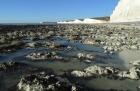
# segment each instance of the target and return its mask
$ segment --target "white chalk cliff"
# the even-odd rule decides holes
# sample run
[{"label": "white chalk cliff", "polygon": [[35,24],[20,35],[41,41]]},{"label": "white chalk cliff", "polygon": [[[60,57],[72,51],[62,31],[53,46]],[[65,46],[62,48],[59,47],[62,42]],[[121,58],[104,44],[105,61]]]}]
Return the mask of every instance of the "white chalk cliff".
[{"label": "white chalk cliff", "polygon": [[107,21],[95,19],[85,18],[83,22],[84,23],[106,23]]},{"label": "white chalk cliff", "polygon": [[113,12],[113,13],[110,17],[110,22],[131,22],[140,21],[140,0],[120,0],[118,4]]}]

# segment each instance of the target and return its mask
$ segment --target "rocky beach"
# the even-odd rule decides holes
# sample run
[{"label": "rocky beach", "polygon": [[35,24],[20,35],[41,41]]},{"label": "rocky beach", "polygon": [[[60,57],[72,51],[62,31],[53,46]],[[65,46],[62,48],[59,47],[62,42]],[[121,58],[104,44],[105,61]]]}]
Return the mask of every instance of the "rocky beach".
[{"label": "rocky beach", "polygon": [[0,28],[0,78],[1,82],[0,89],[2,91],[60,91],[134,91],[138,90],[140,85],[139,81],[140,77],[140,37],[139,35],[140,31],[140,27],[138,23],[133,23],[109,24],[104,24],[67,24],[45,25],[1,25]]}]

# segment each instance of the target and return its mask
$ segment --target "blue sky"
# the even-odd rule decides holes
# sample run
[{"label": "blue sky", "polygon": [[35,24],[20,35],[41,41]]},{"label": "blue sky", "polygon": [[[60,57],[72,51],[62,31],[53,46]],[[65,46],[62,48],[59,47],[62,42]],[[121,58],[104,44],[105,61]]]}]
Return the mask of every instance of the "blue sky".
[{"label": "blue sky", "polygon": [[104,16],[109,16],[113,11],[118,3],[119,0],[0,0],[0,23],[37,23],[42,21],[47,22],[53,22],[61,20],[71,20],[84,18],[88,18]]}]

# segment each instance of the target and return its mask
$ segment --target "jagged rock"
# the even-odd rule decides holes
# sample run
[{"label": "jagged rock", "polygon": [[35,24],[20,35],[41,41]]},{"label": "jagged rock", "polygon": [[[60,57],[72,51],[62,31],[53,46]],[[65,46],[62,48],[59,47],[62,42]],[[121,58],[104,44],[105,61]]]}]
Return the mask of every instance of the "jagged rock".
[{"label": "jagged rock", "polygon": [[110,74],[114,76],[117,76],[123,78],[138,79],[139,79],[140,74],[139,76],[140,72],[140,68],[136,67],[131,68],[129,71],[120,71],[111,67],[107,67],[103,68],[96,65],[94,66],[88,67],[85,69],[83,70],[85,71],[80,71],[76,70],[72,71],[71,74],[76,77],[91,77],[95,75],[110,75]]},{"label": "jagged rock", "polygon": [[113,13],[110,17],[110,22],[127,22],[140,21],[140,15],[139,17],[140,13],[139,11],[140,7],[140,0],[119,0],[119,2],[114,11],[113,12]]},{"label": "jagged rock", "polygon": [[21,65],[22,64],[17,62],[11,61],[7,62],[5,62],[1,64],[0,65],[0,71],[9,70],[16,69],[20,67]]},{"label": "jagged rock", "polygon": [[26,76],[22,77],[22,78],[18,84],[17,86],[17,90],[20,91],[55,91],[53,90],[58,91],[91,91],[89,90],[87,89],[89,88],[81,87],[77,86],[71,83],[65,78],[59,77],[60,76],[50,75],[46,75],[42,76],[41,74],[41,76],[35,75],[28,75],[30,76]]},{"label": "jagged rock", "polygon": [[84,53],[78,53],[77,56],[79,58],[83,58],[94,59],[95,57],[95,55],[88,54]]},{"label": "jagged rock", "polygon": [[33,43],[27,43],[26,45],[29,47],[35,47],[35,43],[31,42]]},{"label": "jagged rock", "polygon": [[115,46],[104,46],[103,49],[104,49],[104,53],[110,52],[112,55],[113,51],[119,51],[123,50],[119,47]]},{"label": "jagged rock", "polygon": [[31,53],[25,56],[27,58],[33,60],[42,60],[53,59],[57,59],[62,61],[66,61],[65,62],[70,60],[74,58],[70,57],[68,57],[59,55],[55,52],[53,51],[51,52],[41,52],[35,53]]},{"label": "jagged rock", "polygon": [[140,69],[136,67],[131,68],[129,71],[122,71],[117,74],[119,77],[126,78],[135,79],[139,79],[139,75],[138,74],[140,71]]},{"label": "jagged rock", "polygon": [[87,60],[84,61],[87,63],[91,63],[93,61]]},{"label": "jagged rock", "polygon": [[76,77],[89,77],[93,76],[93,74],[84,72],[82,71],[75,70],[71,72],[72,75]]},{"label": "jagged rock", "polygon": [[95,40],[91,38],[87,38],[83,43],[84,44],[97,45],[99,44],[95,41]]},{"label": "jagged rock", "polygon": [[135,66],[139,66],[140,64],[140,60],[135,60],[137,61],[132,61],[129,63]]},{"label": "jagged rock", "polygon": [[139,48],[135,45],[131,45],[133,46],[130,46],[130,49],[135,50]]},{"label": "jagged rock", "polygon": [[92,66],[85,69],[83,70],[87,73],[91,73],[93,74],[102,75],[104,73],[104,69],[96,65],[94,66]]},{"label": "jagged rock", "polygon": [[55,55],[53,55],[54,53],[49,52],[45,52],[43,53],[32,53],[25,56],[27,58],[34,60],[43,60],[49,58],[50,58]]},{"label": "jagged rock", "polygon": [[95,75],[99,75],[108,74],[114,74],[118,72],[119,71],[111,67],[107,67],[103,68],[96,65],[93,66],[91,66],[84,69],[84,71],[81,71],[75,70],[71,72],[72,75],[78,77],[91,77]]}]

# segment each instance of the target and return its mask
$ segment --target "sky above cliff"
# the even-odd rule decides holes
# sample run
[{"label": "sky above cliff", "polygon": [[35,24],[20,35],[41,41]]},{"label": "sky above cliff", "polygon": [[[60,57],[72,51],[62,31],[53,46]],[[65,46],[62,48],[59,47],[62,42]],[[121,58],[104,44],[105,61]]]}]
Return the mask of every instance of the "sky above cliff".
[{"label": "sky above cliff", "polygon": [[80,19],[96,17],[106,16],[110,16],[118,3],[119,0],[0,0],[0,23],[37,23],[42,21],[45,22],[53,22],[63,20],[69,20]]}]

